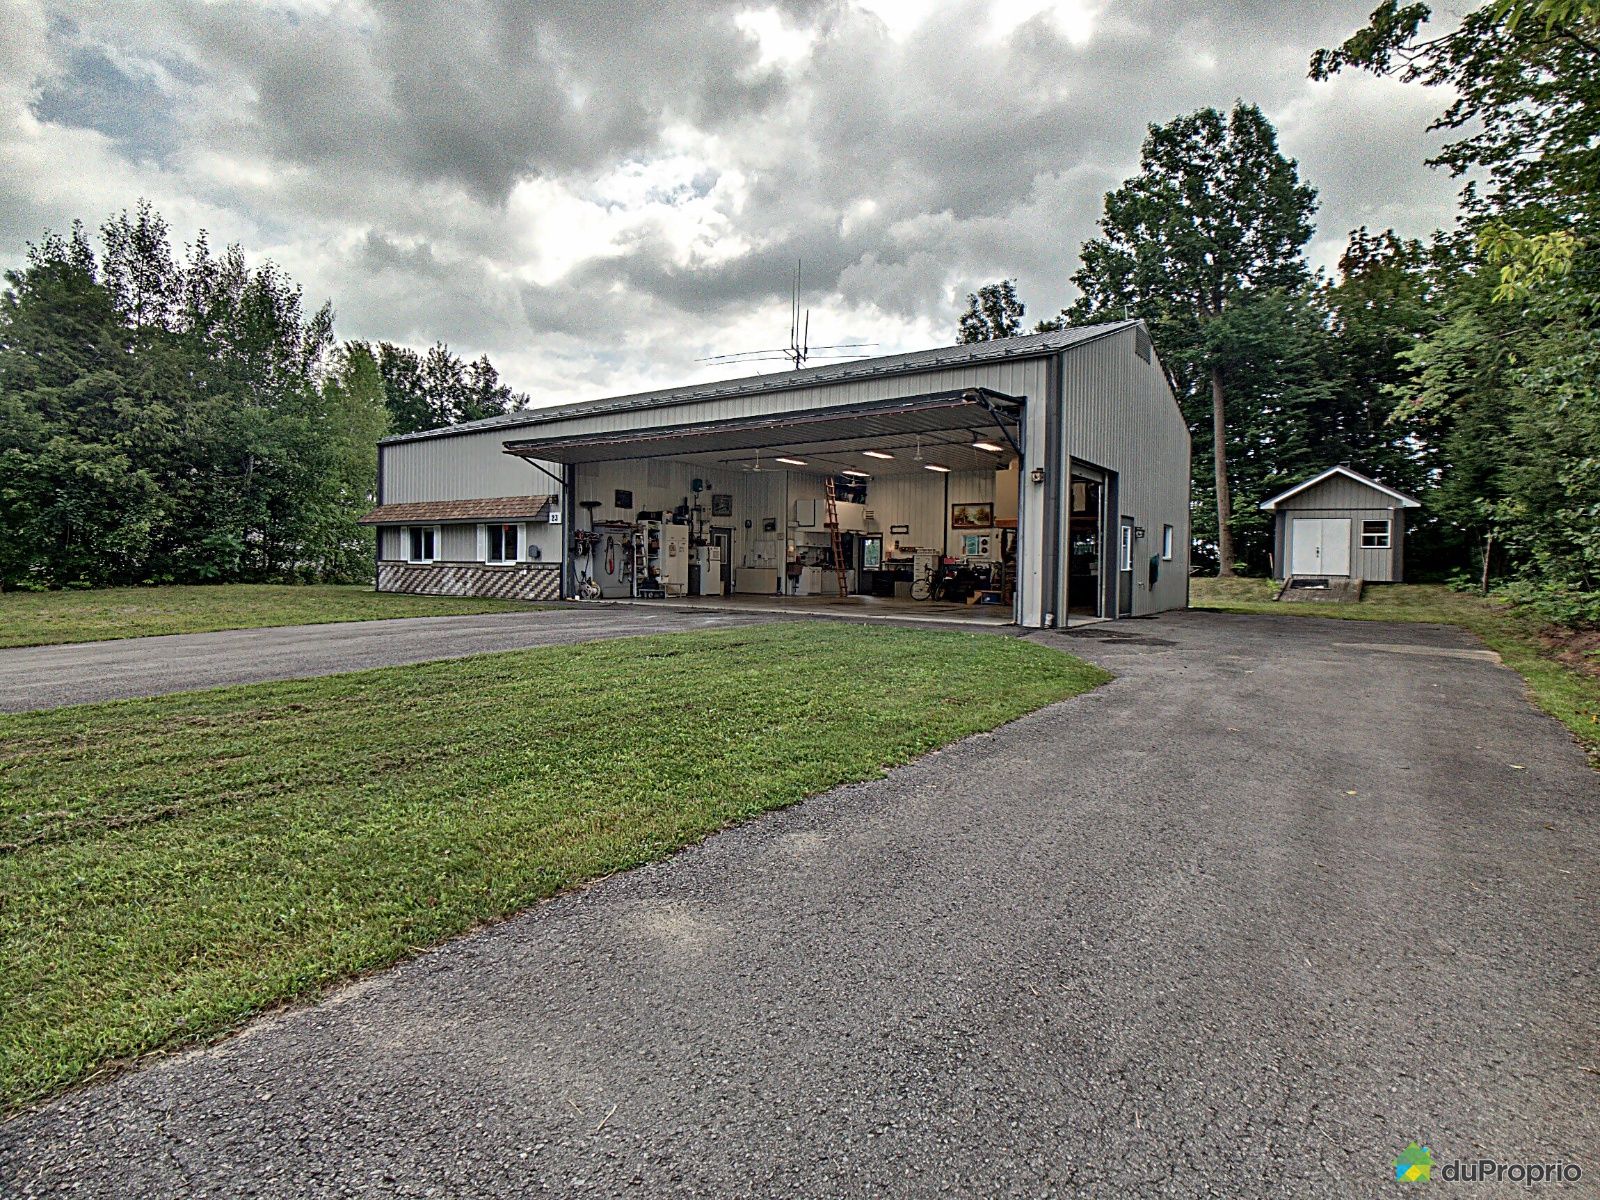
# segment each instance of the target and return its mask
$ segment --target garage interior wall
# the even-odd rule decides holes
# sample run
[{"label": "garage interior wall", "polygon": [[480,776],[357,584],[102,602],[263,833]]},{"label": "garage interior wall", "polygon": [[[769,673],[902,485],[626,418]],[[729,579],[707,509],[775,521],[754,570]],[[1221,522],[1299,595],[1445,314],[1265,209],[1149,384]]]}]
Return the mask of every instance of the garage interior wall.
[{"label": "garage interior wall", "polygon": [[[633,520],[639,510],[668,510],[693,498],[692,481],[698,477],[705,486],[699,501],[709,510],[713,493],[726,493],[732,497],[732,516],[707,518],[709,525],[732,529],[732,568],[774,568],[785,547],[767,544],[792,540],[797,533],[823,533],[820,515],[825,491],[825,476],[797,470],[719,470],[705,464],[666,459],[650,459],[579,465],[576,469],[577,528],[588,528],[582,501],[600,501],[592,516],[596,522]],[[888,476],[868,479],[865,508],[873,517],[862,529],[883,535],[886,554],[898,542],[905,548],[949,549],[958,555],[961,535],[974,531],[950,527],[950,503],[995,503],[997,519],[1015,516],[1018,472],[1015,465],[1005,472],[979,471]],[[820,522],[809,530],[792,526],[796,501],[817,500]],[[632,492],[632,508],[620,509],[613,502],[618,489]],[[895,525],[908,525],[908,533],[891,534]],[[776,533],[764,530],[767,520],[776,521]],[[946,479],[949,483],[949,501],[945,499]]]}]

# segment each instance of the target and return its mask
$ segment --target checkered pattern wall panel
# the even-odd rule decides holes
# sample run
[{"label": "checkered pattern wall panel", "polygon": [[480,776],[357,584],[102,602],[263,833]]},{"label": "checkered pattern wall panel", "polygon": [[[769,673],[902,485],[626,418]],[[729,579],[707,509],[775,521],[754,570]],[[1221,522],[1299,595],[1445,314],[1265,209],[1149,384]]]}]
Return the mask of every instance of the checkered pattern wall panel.
[{"label": "checkered pattern wall panel", "polygon": [[535,601],[551,601],[560,599],[560,570],[558,566],[547,564],[504,566],[444,563],[418,564],[384,562],[378,566],[377,591]]}]

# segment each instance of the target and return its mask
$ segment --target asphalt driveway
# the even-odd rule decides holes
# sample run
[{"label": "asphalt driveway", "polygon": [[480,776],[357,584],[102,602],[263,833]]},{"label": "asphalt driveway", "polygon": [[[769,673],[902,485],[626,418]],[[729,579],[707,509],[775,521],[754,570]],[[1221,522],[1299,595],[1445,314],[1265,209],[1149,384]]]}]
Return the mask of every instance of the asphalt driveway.
[{"label": "asphalt driveway", "polygon": [[0,649],[0,712],[14,712],[239,684],[309,677],[500,651],[655,633],[683,632],[773,619],[766,615],[651,610],[637,606],[597,605],[554,610],[381,620],[224,631],[34,647]]},{"label": "asphalt driveway", "polygon": [[1463,634],[1446,628],[1190,613],[1040,637],[1116,670],[1116,682],[890,773],[731,830],[670,860],[550,902],[208,1049],[170,1057],[0,1126],[0,1192],[89,1196],[1379,1196],[1394,1188],[1391,1161],[1414,1138],[1447,1160],[1574,1161],[1600,1179],[1600,1061],[1596,1061],[1600,781],[1563,730],[1525,703],[1519,679]]}]

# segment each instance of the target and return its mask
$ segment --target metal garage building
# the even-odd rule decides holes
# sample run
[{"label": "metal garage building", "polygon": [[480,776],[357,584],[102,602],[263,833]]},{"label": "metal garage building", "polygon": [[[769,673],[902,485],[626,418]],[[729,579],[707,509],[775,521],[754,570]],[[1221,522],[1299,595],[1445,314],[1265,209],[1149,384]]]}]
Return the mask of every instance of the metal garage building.
[{"label": "metal garage building", "polygon": [[1399,582],[1403,581],[1405,510],[1420,507],[1420,502],[1347,467],[1339,464],[1261,503],[1260,509],[1274,513],[1274,578],[1357,579],[1367,582]]},{"label": "metal garage building", "polygon": [[379,590],[554,598],[599,591],[610,597],[763,598],[795,605],[848,595],[891,611],[929,594],[1035,628],[1065,623],[1068,612],[1088,617],[1139,616],[1187,604],[1190,437],[1142,323],[1128,321],[506,414],[486,421],[384,439],[379,446],[378,507],[363,520],[379,527]]}]

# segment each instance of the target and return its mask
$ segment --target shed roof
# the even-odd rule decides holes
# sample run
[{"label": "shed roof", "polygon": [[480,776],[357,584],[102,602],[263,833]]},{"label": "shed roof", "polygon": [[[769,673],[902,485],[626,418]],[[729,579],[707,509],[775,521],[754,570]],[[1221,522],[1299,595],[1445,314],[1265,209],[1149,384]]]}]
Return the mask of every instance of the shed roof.
[{"label": "shed roof", "polygon": [[1337,475],[1341,475],[1381,493],[1396,501],[1398,507],[1413,508],[1422,506],[1419,501],[1384,485],[1342,464],[1330,468],[1313,477],[1298,484],[1261,503],[1258,508],[1265,511],[1275,510],[1280,503]]},{"label": "shed roof", "polygon": [[452,436],[492,429],[534,426],[573,417],[619,411],[651,408],[745,395],[776,392],[824,384],[972,365],[995,361],[1041,357],[1091,342],[1140,324],[1139,320],[1126,320],[1043,333],[940,348],[782,372],[651,391],[570,404],[522,410],[462,424],[387,437],[380,444]]},{"label": "shed roof", "polygon": [[371,525],[491,520],[539,520],[548,515],[552,500],[551,496],[514,496],[477,499],[451,500],[392,504],[377,507],[358,520],[358,524]]}]

